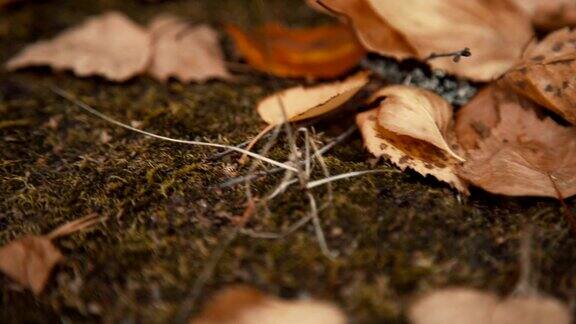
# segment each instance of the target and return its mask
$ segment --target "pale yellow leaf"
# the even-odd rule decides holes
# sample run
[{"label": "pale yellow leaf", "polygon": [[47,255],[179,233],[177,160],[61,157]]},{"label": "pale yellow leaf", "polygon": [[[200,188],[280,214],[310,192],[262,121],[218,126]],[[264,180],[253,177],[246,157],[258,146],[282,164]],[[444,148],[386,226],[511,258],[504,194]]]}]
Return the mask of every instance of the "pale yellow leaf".
[{"label": "pale yellow leaf", "polygon": [[369,81],[368,74],[363,71],[343,81],[339,81],[331,83],[326,83],[307,88],[300,86],[285,90],[267,97],[258,104],[257,111],[262,119],[271,125],[277,125],[282,123],[286,120],[292,122],[316,117],[331,111],[339,107],[350,99]]}]

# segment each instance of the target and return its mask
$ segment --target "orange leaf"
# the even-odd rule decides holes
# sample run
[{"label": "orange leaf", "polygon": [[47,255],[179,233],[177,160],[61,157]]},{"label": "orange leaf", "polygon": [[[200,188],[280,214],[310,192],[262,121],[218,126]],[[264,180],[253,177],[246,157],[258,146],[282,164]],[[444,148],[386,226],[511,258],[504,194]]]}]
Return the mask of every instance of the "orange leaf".
[{"label": "orange leaf", "polygon": [[227,31],[234,41],[239,51],[245,58],[251,66],[261,71],[284,77],[331,78],[340,76],[355,66],[364,55],[364,51],[348,28],[340,25],[324,26],[302,29],[292,29],[276,24],[268,24],[251,32],[245,31],[233,25],[227,26]]}]

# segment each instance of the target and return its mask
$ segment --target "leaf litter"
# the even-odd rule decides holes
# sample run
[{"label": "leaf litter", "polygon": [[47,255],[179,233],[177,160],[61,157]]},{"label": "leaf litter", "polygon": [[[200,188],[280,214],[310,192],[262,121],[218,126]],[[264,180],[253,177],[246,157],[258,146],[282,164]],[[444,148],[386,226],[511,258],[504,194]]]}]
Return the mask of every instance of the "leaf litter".
[{"label": "leaf litter", "polygon": [[[355,116],[367,148],[373,155],[385,157],[402,169],[410,168],[424,175],[431,175],[466,194],[468,182],[490,192],[512,196],[544,196],[562,199],[576,194],[575,131],[537,112],[543,107],[554,111],[570,122],[574,122],[570,78],[573,60],[572,30],[561,30],[526,48],[533,35],[528,17],[531,7],[521,8],[510,1],[431,1],[415,0],[403,2],[366,0],[356,1],[322,0],[319,8],[328,13],[339,15],[355,29],[359,40],[366,50],[399,59],[416,58],[438,69],[477,81],[491,81],[504,75],[501,79],[490,84],[457,114],[456,126],[452,121],[453,110],[449,103],[431,91],[409,86],[389,86],[374,92],[369,103],[378,107]],[[123,81],[147,71],[163,82],[172,76],[184,82],[232,77],[225,68],[215,32],[207,26],[191,27],[185,22],[173,17],[158,17],[147,30],[135,25],[119,14],[109,13],[64,32],[53,40],[34,44],[7,63],[11,70],[33,65],[49,65],[56,69],[72,69],[78,76],[99,75],[114,81]],[[329,82],[309,88],[296,87],[282,91],[260,101],[257,111],[270,128],[285,125],[291,151],[287,163],[278,162],[248,150],[220,144],[174,139],[142,131],[106,117],[60,90],[56,92],[89,112],[114,124],[152,137],[175,142],[232,149],[285,169],[286,175],[275,191],[299,182],[310,202],[310,213],[296,228],[312,220],[321,249],[330,257],[318,217],[320,210],[311,189],[330,182],[377,171],[373,170],[331,176],[325,167],[325,178],[311,181],[312,155],[322,164],[321,155],[312,154],[307,130],[303,150],[297,146],[291,123],[320,116],[339,107],[362,89],[369,81],[367,73],[361,72],[342,81]],[[259,37],[234,27],[228,28],[240,51],[254,68],[282,77],[332,78],[341,76],[356,67],[364,53],[344,26],[336,26],[296,31],[277,25],[268,25],[259,30]],[[462,303],[450,316],[489,323],[505,323],[523,320],[538,323],[547,318],[556,318],[559,324],[570,320],[562,305],[541,297],[499,299],[488,293],[463,289],[452,291],[442,291],[423,299],[412,310],[411,317],[415,324],[441,323],[432,320],[446,318],[438,304],[446,301]],[[147,49],[134,61],[116,57],[118,48],[110,49],[110,54],[97,58],[107,63],[98,63],[93,54],[102,46],[102,39],[91,45],[78,41],[79,35],[105,29],[109,20],[129,26],[131,31],[140,30],[137,45]],[[46,237],[26,237],[13,243],[15,251],[39,250],[33,266],[49,269],[34,279],[8,274],[38,294],[45,284],[50,270],[63,256],[50,244],[51,234]],[[255,318],[301,316],[307,313],[271,297],[273,307],[262,309],[256,306]],[[238,294],[257,301],[268,298],[246,290]],[[250,215],[258,209],[249,193]],[[58,50],[67,46],[77,51],[62,54]],[[280,316],[271,309],[285,309]],[[468,303],[476,308],[465,313]],[[98,36],[114,38],[108,32]]]}]

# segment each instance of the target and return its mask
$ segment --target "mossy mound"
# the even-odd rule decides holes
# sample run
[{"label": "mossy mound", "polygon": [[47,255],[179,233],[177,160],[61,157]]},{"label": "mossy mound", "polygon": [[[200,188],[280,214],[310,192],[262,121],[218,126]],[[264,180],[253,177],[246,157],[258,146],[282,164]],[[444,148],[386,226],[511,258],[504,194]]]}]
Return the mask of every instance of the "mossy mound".
[{"label": "mossy mound", "polygon": [[[126,122],[137,121],[143,129],[167,136],[239,144],[258,132],[263,125],[253,110],[256,101],[275,87],[293,83],[248,73],[240,74],[236,83],[212,82],[202,85],[162,84],[142,76],[124,84],[113,84],[97,78],[79,79],[68,73],[53,73],[44,68],[12,73],[0,69],[0,241],[1,245],[27,233],[44,233],[65,222],[93,213],[109,217],[107,222],[93,230],[60,239],[57,243],[68,259],[59,266],[44,293],[36,298],[28,292],[15,290],[8,279],[1,277],[0,322],[172,322],[206,265],[234,228],[233,216],[242,214],[247,202],[244,185],[219,190],[217,184],[246,171],[235,163],[237,154],[214,160],[215,150],[158,141],[116,127],[83,112],[48,89],[55,84],[108,115]],[[379,167],[390,172],[334,182],[334,208],[320,214],[329,246],[341,255],[333,262],[321,253],[311,224],[279,241],[237,236],[224,251],[196,306],[202,305],[210,293],[231,283],[244,282],[281,296],[292,297],[308,294],[338,302],[355,322],[404,323],[403,308],[411,295],[440,286],[461,284],[504,292],[513,290],[519,275],[519,235],[528,223],[534,226],[536,248],[534,252],[539,289],[566,300],[573,298],[576,284],[576,243],[556,200],[500,197],[477,191],[463,201],[450,189],[436,181],[380,163]],[[251,1],[174,1],[155,3],[132,0],[79,1],[78,0],[32,2],[0,13],[0,59],[2,63],[29,42],[51,36],[91,15],[110,9],[119,9],[143,24],[160,11],[172,12],[196,22],[218,23],[227,19],[251,21],[256,14]],[[309,204],[301,190],[294,188],[275,199],[267,210],[260,210],[247,226],[252,229],[278,233],[306,215]],[[325,155],[331,174],[371,168],[358,134]],[[270,14],[295,24],[316,24],[318,17],[297,3],[269,2]],[[349,115],[342,114],[314,126],[324,140],[340,134],[354,119]],[[253,195],[265,194],[283,175],[277,174],[253,182]],[[287,143],[279,142],[270,156],[281,160],[287,156]],[[326,199],[326,187],[316,190],[318,200]],[[573,211],[576,200],[566,201]]]}]

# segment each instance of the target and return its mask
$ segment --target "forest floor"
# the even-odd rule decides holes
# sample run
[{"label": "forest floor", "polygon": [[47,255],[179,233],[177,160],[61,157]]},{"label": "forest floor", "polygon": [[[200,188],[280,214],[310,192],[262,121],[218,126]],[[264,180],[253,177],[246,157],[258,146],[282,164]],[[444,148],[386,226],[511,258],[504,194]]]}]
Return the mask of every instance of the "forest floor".
[{"label": "forest floor", "polygon": [[[5,276],[0,277],[0,322],[94,322],[151,323],[171,322],[190,300],[191,291],[218,251],[223,252],[191,310],[196,313],[211,293],[232,283],[245,283],[282,297],[312,296],[337,302],[355,323],[405,323],[403,312],[412,295],[439,287],[457,285],[484,288],[506,295],[515,289],[520,273],[520,237],[530,225],[533,230],[534,285],[541,291],[573,303],[576,297],[576,242],[557,201],[551,199],[502,197],[474,190],[470,197],[462,197],[445,185],[412,172],[401,172],[383,161],[372,167],[358,132],[324,155],[331,175],[374,168],[389,171],[333,182],[333,205],[319,214],[329,248],[339,254],[333,261],[321,252],[312,223],[281,239],[271,240],[237,234],[234,216],[242,215],[247,203],[245,186],[218,188],[224,180],[246,174],[247,168],[236,165],[237,153],[212,160],[218,150],[155,140],[120,128],[88,114],[52,92],[49,87],[57,86],[111,117],[164,136],[238,144],[255,135],[264,126],[253,108],[258,100],[278,88],[297,83],[246,71],[237,74],[235,82],[212,81],[204,84],[161,83],[143,76],[118,85],[99,78],[78,78],[69,73],[36,68],[12,73],[0,68],[0,245],[26,234],[46,233],[64,222],[95,213],[109,218],[94,229],[57,240],[66,260],[57,267],[44,292],[38,297],[15,288]],[[217,26],[224,21],[243,23],[257,21],[248,1],[186,1],[150,2],[131,0],[78,1],[67,0],[30,3],[0,12],[0,62],[4,62],[30,42],[50,37],[90,16],[112,9],[121,11],[142,24],[159,12],[172,12],[195,23],[206,22]],[[253,231],[280,232],[307,215],[310,203],[296,185],[259,210],[246,226]],[[296,2],[268,1],[271,18],[298,26],[326,21]],[[315,124],[316,138],[326,144],[353,124],[353,114],[344,112]],[[283,177],[280,173],[252,181],[252,196],[263,196]],[[280,161],[288,156],[288,145],[281,139],[269,155]],[[327,200],[326,186],[313,189],[319,203]],[[576,199],[569,199],[566,204],[576,212]],[[323,178],[321,171],[315,171],[312,178]]]}]

